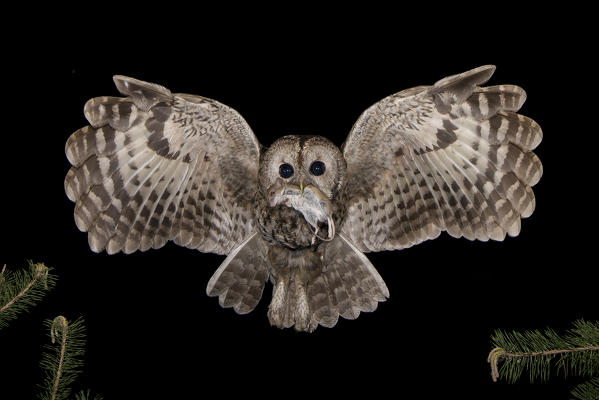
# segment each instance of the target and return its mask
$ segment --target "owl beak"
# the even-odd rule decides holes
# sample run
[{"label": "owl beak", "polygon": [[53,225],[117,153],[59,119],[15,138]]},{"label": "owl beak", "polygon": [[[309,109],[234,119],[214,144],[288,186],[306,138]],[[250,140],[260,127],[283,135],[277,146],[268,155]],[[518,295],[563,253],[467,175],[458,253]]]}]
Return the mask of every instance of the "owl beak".
[{"label": "owl beak", "polygon": [[303,197],[304,187],[303,182],[303,178],[300,178],[299,186],[300,188],[300,195],[302,195]]}]

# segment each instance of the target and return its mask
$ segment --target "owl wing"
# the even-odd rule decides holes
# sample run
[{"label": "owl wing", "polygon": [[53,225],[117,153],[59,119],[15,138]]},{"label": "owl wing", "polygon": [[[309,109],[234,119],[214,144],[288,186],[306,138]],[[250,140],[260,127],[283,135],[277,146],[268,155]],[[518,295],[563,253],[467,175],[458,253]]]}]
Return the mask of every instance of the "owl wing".
[{"label": "owl wing", "polygon": [[80,231],[87,231],[91,249],[97,253],[105,249],[111,254],[121,251],[127,253],[162,247],[169,239],[182,246],[220,254],[227,254],[254,230],[252,207],[257,180],[260,145],[247,123],[236,111],[216,101],[204,97],[172,93],[164,87],[122,76],[115,76],[114,81],[120,93],[128,97],[100,97],[91,99],[85,104],[84,113],[90,124],[71,135],[66,144],[66,155],[72,166],[65,179],[65,188],[68,198],[75,202],[75,221]]},{"label": "owl wing", "polygon": [[524,90],[514,85],[478,87],[489,79],[495,70],[495,66],[483,66],[467,72],[442,79],[432,86],[412,88],[387,97],[367,109],[356,122],[343,146],[343,152],[347,162],[349,199],[347,216],[340,228],[361,251],[375,251],[405,248],[438,236],[442,230],[454,237],[465,237],[471,240],[504,240],[506,233],[513,237],[520,232],[520,219],[530,216],[536,206],[532,188],[542,176],[542,164],[532,151],[542,141],[541,127],[531,119],[516,113],[527,98]]}]

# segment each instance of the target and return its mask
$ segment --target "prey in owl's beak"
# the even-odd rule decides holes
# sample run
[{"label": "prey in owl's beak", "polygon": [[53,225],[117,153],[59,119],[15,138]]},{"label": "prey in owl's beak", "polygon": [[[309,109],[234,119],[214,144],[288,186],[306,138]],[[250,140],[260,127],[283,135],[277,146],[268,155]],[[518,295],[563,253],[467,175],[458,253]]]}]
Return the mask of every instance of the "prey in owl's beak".
[{"label": "prey in owl's beak", "polygon": [[[332,208],[330,200],[318,189],[311,185],[304,186],[302,181],[299,187],[291,185],[286,185],[280,188],[271,194],[269,205],[272,207],[279,205],[284,205],[294,209],[301,213],[308,224],[315,229],[312,244],[314,244],[316,238],[326,241],[332,240],[335,235],[335,229],[334,222],[332,218]],[[327,228],[326,237],[318,233],[326,225]]]}]

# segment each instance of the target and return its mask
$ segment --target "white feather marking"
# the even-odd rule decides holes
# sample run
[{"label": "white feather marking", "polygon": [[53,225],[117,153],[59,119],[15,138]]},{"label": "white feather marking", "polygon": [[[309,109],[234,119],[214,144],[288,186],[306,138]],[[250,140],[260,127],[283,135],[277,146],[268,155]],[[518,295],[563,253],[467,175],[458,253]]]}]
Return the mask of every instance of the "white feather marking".
[{"label": "white feather marking", "polygon": [[[509,126],[509,120],[506,118],[501,118],[501,122],[499,127],[497,131],[497,141],[502,143],[507,141],[507,134]],[[521,127],[518,128],[521,129]]]},{"label": "white feather marking", "polygon": [[483,188],[486,197],[490,196],[488,195],[495,190],[494,187],[493,183],[492,183],[489,181],[488,181],[484,183]]},{"label": "white feather marking", "polygon": [[[508,147],[506,145],[502,145],[496,148],[496,160],[497,160],[495,164],[499,170],[505,170],[508,166],[505,165],[508,151]],[[494,151],[492,147],[488,149],[490,152]],[[490,158],[490,153],[489,156]]]},{"label": "white feather marking", "polygon": [[483,116],[487,116],[489,112],[489,108],[488,103],[487,96],[483,94],[479,94],[478,98],[479,102],[479,109],[481,113]]},{"label": "white feather marking", "polygon": [[96,121],[102,121],[104,118],[106,114],[106,106],[103,104],[99,104],[98,107],[98,116],[96,119]]}]

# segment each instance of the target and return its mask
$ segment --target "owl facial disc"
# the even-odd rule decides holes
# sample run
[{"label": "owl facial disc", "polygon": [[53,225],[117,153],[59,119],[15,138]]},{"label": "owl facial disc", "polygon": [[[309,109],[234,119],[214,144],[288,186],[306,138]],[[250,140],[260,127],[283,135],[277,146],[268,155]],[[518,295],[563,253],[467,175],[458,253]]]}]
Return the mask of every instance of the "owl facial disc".
[{"label": "owl facial disc", "polygon": [[[332,208],[330,200],[319,190],[310,184],[302,189],[295,186],[286,185],[275,191],[271,197],[269,205],[273,207],[277,205],[283,205],[293,208],[301,213],[306,221],[315,229],[314,236],[312,240],[313,245],[317,237],[324,241],[329,241],[333,239],[335,235],[335,229],[334,222],[332,218]],[[319,236],[319,231],[326,224],[327,228],[327,236],[323,237]]]}]

